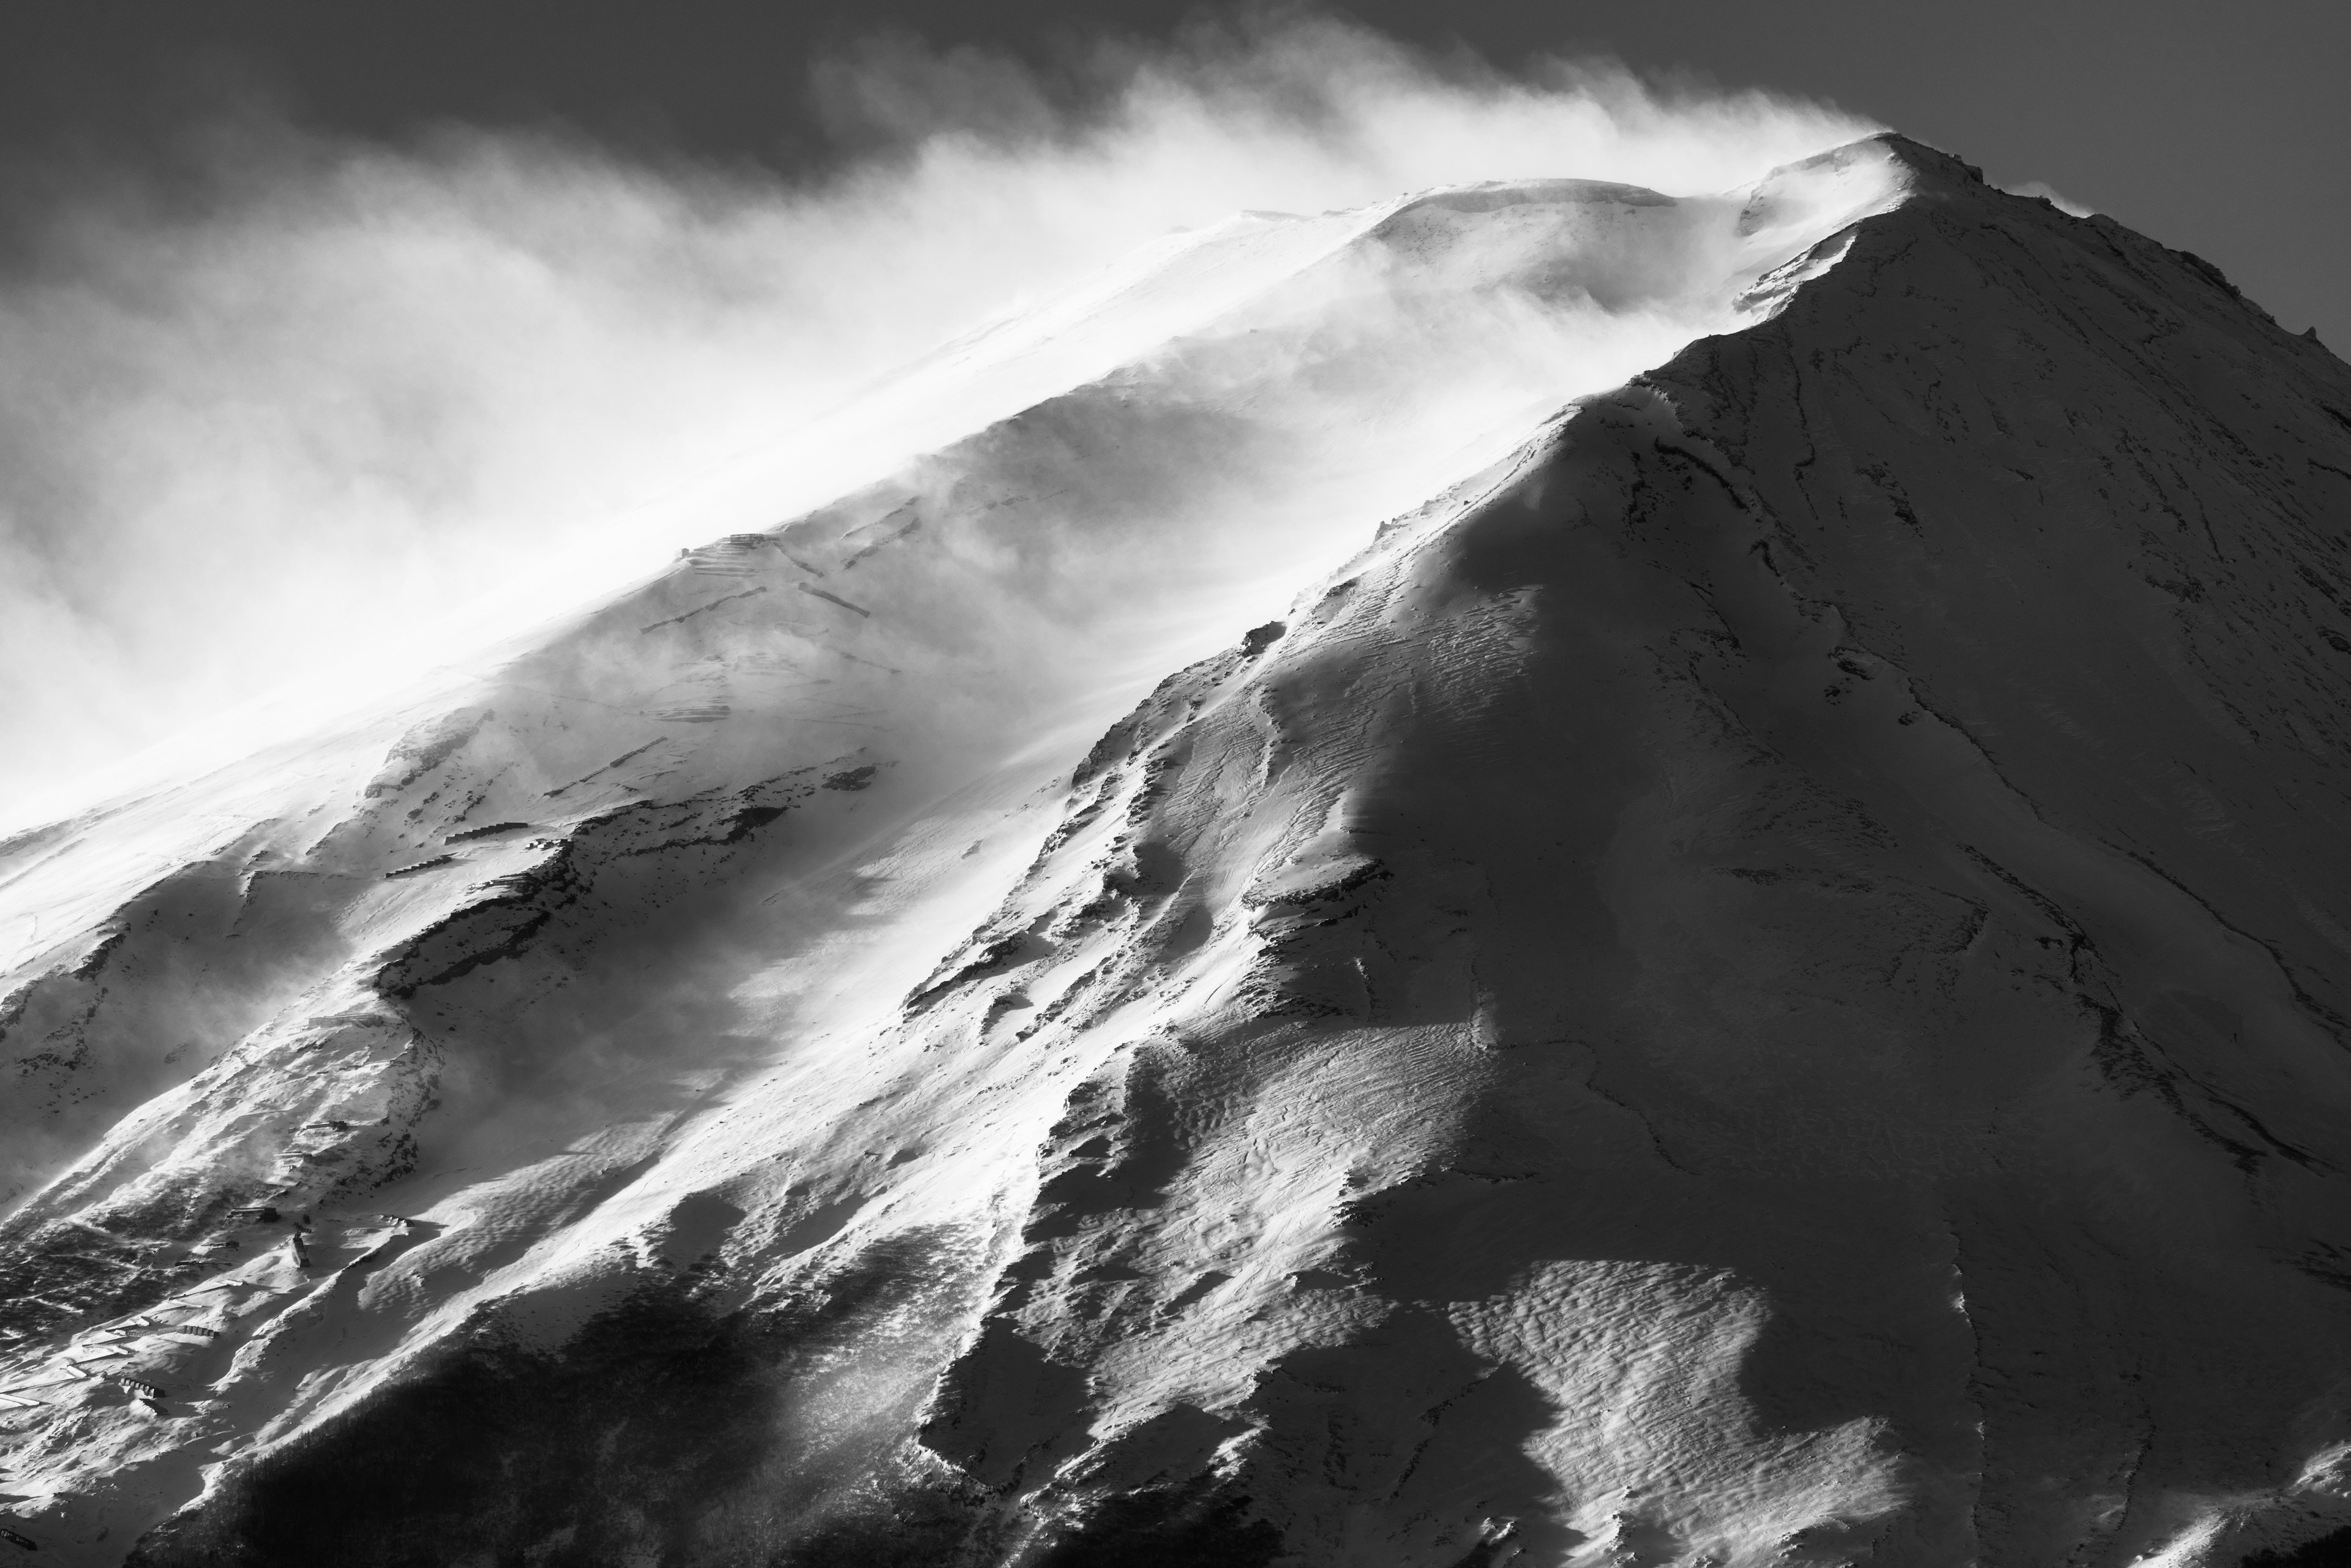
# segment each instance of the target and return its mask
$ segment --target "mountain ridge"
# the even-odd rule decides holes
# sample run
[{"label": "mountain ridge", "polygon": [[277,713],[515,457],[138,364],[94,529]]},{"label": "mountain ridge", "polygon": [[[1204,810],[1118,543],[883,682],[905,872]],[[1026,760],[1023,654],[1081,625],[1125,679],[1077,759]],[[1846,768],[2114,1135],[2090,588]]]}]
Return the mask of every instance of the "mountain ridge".
[{"label": "mountain ridge", "polygon": [[[287,1076],[335,1055],[351,1197],[306,1177],[209,1199],[298,1196],[314,1232],[229,1298],[269,1315],[220,1381],[266,1423],[135,1562],[439,1561],[456,1543],[552,1561],[1416,1563],[2229,1561],[2346,1521],[2341,1207],[2338,870],[2297,825],[2341,796],[2326,717],[2346,679],[2315,655],[2345,573],[2316,492],[2346,373],[2173,252],[1988,187],[1957,159],[1886,137],[1823,158],[1898,162],[1901,200],[1811,239],[1753,282],[1767,319],[1695,340],[1407,512],[1242,643],[1171,676],[1097,743],[958,784],[970,748],[903,757],[841,739],[786,759],[703,714],[741,700],[695,676],[644,750],[515,749],[506,701],[400,742],[367,788],[434,830],[336,827],[379,873],[377,904],[434,899],[453,834],[497,871],[445,959],[407,956],[236,1047]],[[600,1040],[598,1009],[654,987],[716,1072],[579,1107],[549,1117],[570,1184],[489,1185],[412,1219],[357,1221],[431,1112],[486,1115],[472,1146],[516,1139],[497,1106],[560,1102],[582,1065],[651,1082],[659,1050]],[[678,638],[778,605],[872,635],[848,574],[891,561],[907,497],[883,488],[831,517],[693,553],[615,628]],[[765,900],[791,896],[828,922],[914,923],[828,984],[867,999],[822,1016],[805,979],[789,1002],[855,1049],[784,1053],[704,988],[795,928]],[[762,835],[873,810],[980,852],[953,897],[888,907],[909,859],[831,866]],[[557,847],[435,818],[504,768],[596,800]],[[488,1039],[538,1077],[471,1087],[384,1065]],[[425,1281],[531,1259],[528,1283],[434,1297]],[[303,1342],[374,1335],[388,1369],[311,1362]],[[2196,764],[2150,786],[2113,760],[2134,739]],[[118,940],[47,1003],[68,1012],[126,952]],[[2243,498],[2228,532],[2189,522],[2193,497]],[[1022,709],[977,706],[939,731],[978,736]],[[222,1151],[253,1106],[249,1079],[223,1102]],[[943,812],[904,782],[922,771],[971,803]],[[368,1099],[388,1078],[422,1087],[410,1112]],[[523,660],[508,685],[586,695]],[[2301,386],[2261,372],[2283,344]]]}]

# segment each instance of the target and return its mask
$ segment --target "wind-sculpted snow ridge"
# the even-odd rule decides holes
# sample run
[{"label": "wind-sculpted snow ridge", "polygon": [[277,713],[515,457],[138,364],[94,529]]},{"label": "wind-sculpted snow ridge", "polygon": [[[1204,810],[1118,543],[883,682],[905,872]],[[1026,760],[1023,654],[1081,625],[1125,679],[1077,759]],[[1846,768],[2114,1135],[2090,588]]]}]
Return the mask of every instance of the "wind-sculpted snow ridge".
[{"label": "wind-sculpted snow ridge", "polygon": [[791,525],[722,538],[480,680],[411,712],[17,840],[0,871],[24,951],[6,991],[0,1462],[16,1545],[72,1563],[1575,1564],[2310,1563],[2351,1520],[2351,1104],[2343,713],[2351,710],[2351,369],[2272,323],[2193,256],[1991,188],[1944,155],[1880,137],[1706,201],[1569,182],[1437,193],[1341,222],[1258,283],[1168,307],[1185,329]]}]

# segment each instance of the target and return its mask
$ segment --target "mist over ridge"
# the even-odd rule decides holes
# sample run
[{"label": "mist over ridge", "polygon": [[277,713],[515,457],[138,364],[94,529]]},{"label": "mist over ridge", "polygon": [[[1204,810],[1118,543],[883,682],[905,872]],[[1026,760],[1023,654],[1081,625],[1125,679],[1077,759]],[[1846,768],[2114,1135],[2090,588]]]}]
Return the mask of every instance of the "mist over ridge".
[{"label": "mist over ridge", "polygon": [[[1723,189],[1868,128],[1830,110],[1760,96],[1661,93],[1607,68],[1565,66],[1515,78],[1464,59],[1439,61],[1337,22],[1305,20],[1166,51],[1102,47],[1089,108],[1052,107],[1019,67],[982,57],[876,46],[831,64],[821,91],[867,150],[817,183],[793,189],[747,171],[637,164],[569,138],[447,131],[407,149],[332,142],[248,107],[193,129],[195,174],[173,187],[104,167],[56,200],[0,290],[0,448],[9,455],[0,508],[7,604],[0,626],[10,818],[71,801],[48,785],[178,732],[216,761],[319,706],[381,694],[495,633],[607,592],[709,530],[676,497],[700,476],[764,448],[956,332],[1053,295],[1142,245],[1253,208],[1304,212],[1364,205],[1430,185],[1572,174],[1689,193]],[[306,688],[269,716],[237,711],[295,674]],[[776,518],[830,497],[822,480],[772,497]]]}]

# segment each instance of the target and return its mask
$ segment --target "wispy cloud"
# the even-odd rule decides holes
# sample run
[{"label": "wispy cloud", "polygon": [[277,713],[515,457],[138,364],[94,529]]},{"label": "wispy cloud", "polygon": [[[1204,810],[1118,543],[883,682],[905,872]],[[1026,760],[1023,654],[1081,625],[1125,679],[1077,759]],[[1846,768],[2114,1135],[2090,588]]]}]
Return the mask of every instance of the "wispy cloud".
[{"label": "wispy cloud", "polygon": [[[854,153],[822,179],[795,183],[750,171],[656,166],[560,138],[450,130],[401,148],[330,140],[254,110],[188,129],[193,183],[115,170],[51,201],[0,287],[0,815],[187,727],[219,727],[256,695],[292,680],[364,696],[498,630],[475,601],[496,591],[509,617],[658,564],[644,530],[611,527],[742,452],[816,418],[877,376],[976,322],[1050,296],[1143,243],[1249,208],[1319,212],[1441,183],[1573,174],[1686,192],[1719,189],[1870,128],[1831,109],[1764,95],[1657,90],[1609,66],[1552,61],[1508,73],[1467,57],[1433,57],[1351,26],[1304,20],[1155,48],[1105,44],[1057,90],[1004,57],[874,42],[825,64],[813,85]],[[665,545],[701,538],[688,515]]]},{"label": "wispy cloud", "polygon": [[2085,218],[2094,215],[2095,209],[2066,196],[2044,182],[2034,180],[2002,187],[2011,194],[2046,200],[2061,210],[2077,218]]}]

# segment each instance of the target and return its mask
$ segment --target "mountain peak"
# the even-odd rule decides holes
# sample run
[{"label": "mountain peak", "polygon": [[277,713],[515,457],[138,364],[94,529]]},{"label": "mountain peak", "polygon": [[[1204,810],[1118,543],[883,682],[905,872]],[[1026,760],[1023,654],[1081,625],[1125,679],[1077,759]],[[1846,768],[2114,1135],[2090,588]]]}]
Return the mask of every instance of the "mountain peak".
[{"label": "mountain peak", "polygon": [[1983,186],[1986,182],[1981,169],[1943,151],[1894,131],[1885,131],[1854,143],[1850,147],[1877,146],[1883,150],[1919,179],[1945,181],[1956,185]]},{"label": "mountain peak", "polygon": [[747,501],[673,563],[455,694],[0,847],[0,913],[35,915],[0,996],[12,1207],[0,1225],[0,1421],[18,1533],[68,1563],[886,1561],[925,1568],[1114,1561],[1404,1564],[2230,1563],[2351,1529],[2346,1057],[2351,712],[2351,373],[2153,241],[1991,191],[1970,165],[1889,131],[1706,196],[1569,180],[1499,183],[1189,235],[922,363],[829,429],[919,428],[924,454],[779,522]]}]

